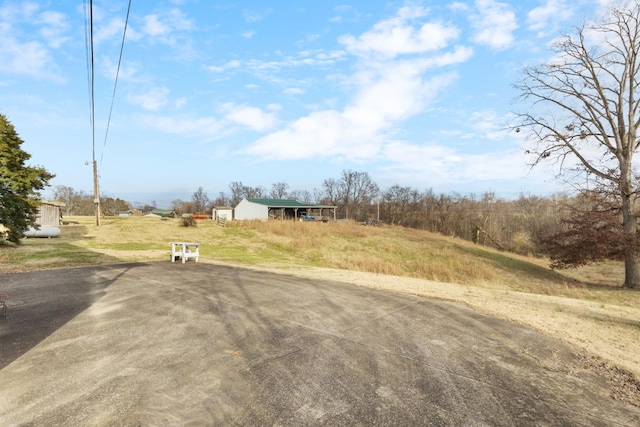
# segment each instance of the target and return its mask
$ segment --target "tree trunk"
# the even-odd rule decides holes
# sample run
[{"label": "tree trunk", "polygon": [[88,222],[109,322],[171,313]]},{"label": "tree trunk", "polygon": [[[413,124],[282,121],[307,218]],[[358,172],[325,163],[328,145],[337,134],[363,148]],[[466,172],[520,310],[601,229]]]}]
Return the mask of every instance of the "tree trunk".
[{"label": "tree trunk", "polygon": [[621,167],[621,186],[620,186],[622,202],[623,222],[623,226],[625,238],[624,258],[625,268],[625,275],[624,288],[640,288],[640,270],[638,262],[637,222],[634,210],[634,195],[632,189],[632,182],[630,169],[625,162]]}]

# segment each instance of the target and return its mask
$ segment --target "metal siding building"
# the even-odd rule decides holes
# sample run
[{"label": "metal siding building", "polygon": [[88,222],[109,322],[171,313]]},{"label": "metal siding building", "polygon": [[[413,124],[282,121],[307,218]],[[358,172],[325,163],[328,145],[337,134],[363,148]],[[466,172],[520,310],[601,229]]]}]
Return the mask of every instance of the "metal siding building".
[{"label": "metal siding building", "polygon": [[247,199],[245,198],[235,207],[234,212],[234,220],[260,220],[264,221],[268,220],[269,209],[268,205],[263,204],[255,202],[256,199]]},{"label": "metal siding building", "polygon": [[274,219],[296,219],[315,214],[323,218],[323,212],[329,210],[332,214],[334,221],[336,213],[337,206],[305,204],[291,199],[250,199],[243,199],[236,207],[234,211],[234,220],[257,220],[266,221],[271,218]]}]

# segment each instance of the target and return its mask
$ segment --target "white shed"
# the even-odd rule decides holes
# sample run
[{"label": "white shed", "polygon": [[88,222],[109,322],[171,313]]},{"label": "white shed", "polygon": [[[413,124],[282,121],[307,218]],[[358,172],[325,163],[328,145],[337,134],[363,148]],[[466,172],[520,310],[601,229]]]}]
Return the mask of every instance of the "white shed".
[{"label": "white shed", "polygon": [[248,199],[244,198],[235,208],[235,220],[260,220],[265,221],[271,218],[274,219],[318,219],[329,220],[329,215],[324,215],[330,213],[334,220],[335,220],[337,206],[305,204],[293,199]]},{"label": "white shed", "polygon": [[224,218],[227,220],[232,220],[233,218],[233,209],[232,207],[224,206],[216,206],[213,208],[212,215],[212,220],[216,220]]}]

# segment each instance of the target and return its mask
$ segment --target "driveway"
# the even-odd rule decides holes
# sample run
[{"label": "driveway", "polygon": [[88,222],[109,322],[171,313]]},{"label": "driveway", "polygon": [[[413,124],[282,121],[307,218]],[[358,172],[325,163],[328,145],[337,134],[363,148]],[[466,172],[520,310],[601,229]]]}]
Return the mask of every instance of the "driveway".
[{"label": "driveway", "polygon": [[9,319],[0,320],[0,425],[67,426],[201,425],[292,426],[310,425],[385,426],[431,425],[436,426],[628,426],[640,424],[640,408],[610,399],[606,382],[583,368],[567,346],[561,342],[514,324],[484,316],[460,305],[328,281],[320,281],[239,268],[200,263],[171,263],[167,261],[0,275],[0,291],[9,293]]}]

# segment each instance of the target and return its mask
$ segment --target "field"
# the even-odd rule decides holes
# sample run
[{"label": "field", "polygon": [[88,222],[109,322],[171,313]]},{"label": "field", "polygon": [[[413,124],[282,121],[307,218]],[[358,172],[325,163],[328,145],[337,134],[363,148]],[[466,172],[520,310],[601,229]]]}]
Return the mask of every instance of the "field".
[{"label": "field", "polygon": [[170,241],[191,241],[201,243],[200,262],[229,264],[308,277],[318,277],[458,302],[483,313],[529,326],[570,343],[583,355],[586,363],[618,372],[617,366],[640,378],[640,292],[621,289],[623,266],[617,263],[606,263],[576,270],[552,271],[544,259],[522,257],[466,242],[421,231],[388,226],[370,227],[354,223],[276,222],[228,222],[226,227],[220,227],[212,220],[199,220],[196,227],[182,227],[180,219],[138,218],[103,218],[100,227],[95,226],[94,217],[66,217],[72,224],[61,226],[62,236],[51,239],[25,239],[20,246],[0,245],[0,273],[138,261],[169,261]]}]

